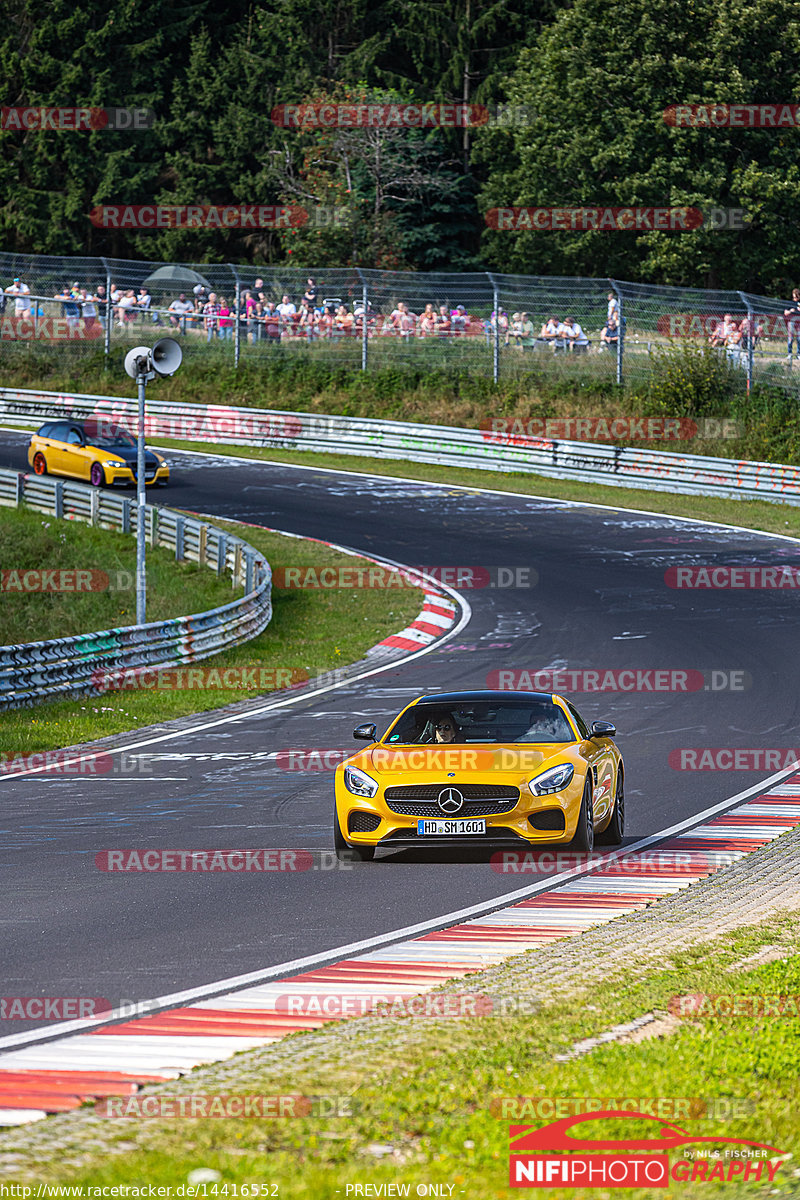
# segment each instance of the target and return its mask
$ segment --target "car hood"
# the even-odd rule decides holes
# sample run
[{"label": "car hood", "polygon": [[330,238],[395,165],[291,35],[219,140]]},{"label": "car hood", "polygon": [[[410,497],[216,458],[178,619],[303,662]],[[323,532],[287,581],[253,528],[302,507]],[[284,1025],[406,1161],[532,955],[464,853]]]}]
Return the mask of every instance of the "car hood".
[{"label": "car hood", "polygon": [[[92,450],[105,458],[122,461],[135,469],[137,462],[137,447],[115,446],[108,448],[92,446]],[[151,451],[146,448],[145,453],[145,466],[157,465],[160,461],[159,457]]]}]

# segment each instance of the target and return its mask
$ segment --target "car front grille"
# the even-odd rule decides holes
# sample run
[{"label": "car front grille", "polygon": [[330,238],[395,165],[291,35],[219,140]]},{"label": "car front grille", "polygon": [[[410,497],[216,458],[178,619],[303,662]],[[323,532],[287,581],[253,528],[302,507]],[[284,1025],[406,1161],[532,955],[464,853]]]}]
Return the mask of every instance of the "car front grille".
[{"label": "car front grille", "polygon": [[[443,783],[386,787],[384,797],[388,808],[395,814],[422,817],[441,817],[445,816],[472,817],[508,813],[518,805],[520,794],[519,789],[512,786],[452,783],[448,782]],[[455,787],[464,797],[464,804],[456,814],[445,814],[438,804],[437,799],[441,791],[451,786]]]}]

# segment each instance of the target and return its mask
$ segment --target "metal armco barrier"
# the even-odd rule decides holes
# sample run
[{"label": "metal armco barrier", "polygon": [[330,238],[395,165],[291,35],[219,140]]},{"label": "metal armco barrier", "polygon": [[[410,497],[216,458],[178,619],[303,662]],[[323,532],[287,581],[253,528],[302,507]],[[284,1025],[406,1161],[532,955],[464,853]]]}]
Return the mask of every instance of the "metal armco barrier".
[{"label": "metal armco barrier", "polygon": [[[557,441],[484,430],[223,406],[180,405],[148,401],[147,438],[293,449],[421,462],[508,473],[524,473],[617,486],[800,504],[800,468],[796,466],[641,449],[577,441]],[[136,400],[0,388],[0,424],[28,426],[49,418],[99,419],[136,430]]]},{"label": "metal armco barrier", "polygon": [[[208,524],[166,508],[146,506],[148,543],[173,550],[177,559],[193,561],[231,576],[232,587],[243,586],[246,594],[231,603],[209,611],[138,626],[123,627],[75,636],[0,648],[0,709],[24,707],[49,699],[110,691],[123,674],[132,681],[144,671],[182,667],[253,639],[265,629],[272,615],[270,566],[261,553],[238,538]],[[5,470],[0,471],[0,506],[24,508],[135,534],[138,508],[129,497],[60,479],[35,477]]]}]

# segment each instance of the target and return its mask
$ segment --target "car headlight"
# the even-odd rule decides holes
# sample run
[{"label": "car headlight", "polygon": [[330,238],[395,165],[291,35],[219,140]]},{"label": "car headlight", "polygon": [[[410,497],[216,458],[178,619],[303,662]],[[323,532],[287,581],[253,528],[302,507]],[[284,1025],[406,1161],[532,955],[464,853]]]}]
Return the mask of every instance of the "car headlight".
[{"label": "car headlight", "polygon": [[352,794],[359,796],[371,798],[375,796],[378,790],[378,783],[360,769],[348,765],[344,771],[344,783],[347,790]]},{"label": "car headlight", "polygon": [[529,781],[528,786],[533,795],[537,796],[555,793],[563,790],[572,780],[575,771],[572,765],[568,763],[551,768]]},{"label": "car headlight", "polygon": [[119,460],[115,460],[104,460],[104,465],[113,468],[124,468],[128,465],[126,462]]}]

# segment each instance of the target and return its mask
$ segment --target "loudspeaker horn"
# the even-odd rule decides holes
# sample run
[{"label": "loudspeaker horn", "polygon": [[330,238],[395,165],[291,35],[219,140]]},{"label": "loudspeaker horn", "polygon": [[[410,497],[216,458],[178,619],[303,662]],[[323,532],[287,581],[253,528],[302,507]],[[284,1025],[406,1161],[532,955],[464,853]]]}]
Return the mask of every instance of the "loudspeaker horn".
[{"label": "loudspeaker horn", "polygon": [[183,355],[181,347],[177,341],[171,338],[162,338],[153,346],[150,359],[152,367],[159,375],[170,376],[175,373],[181,364]]}]

